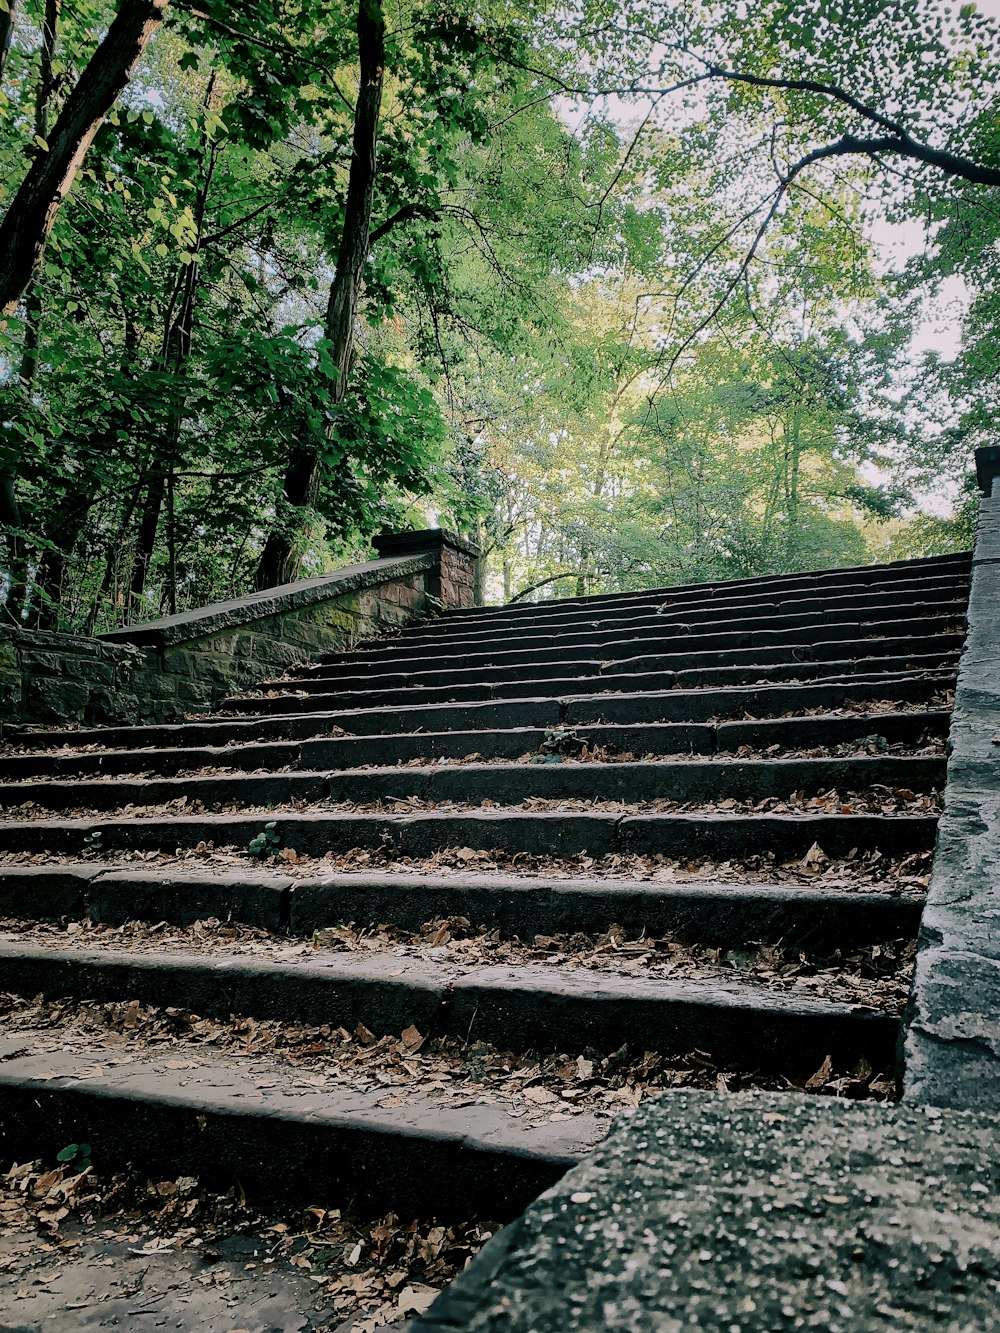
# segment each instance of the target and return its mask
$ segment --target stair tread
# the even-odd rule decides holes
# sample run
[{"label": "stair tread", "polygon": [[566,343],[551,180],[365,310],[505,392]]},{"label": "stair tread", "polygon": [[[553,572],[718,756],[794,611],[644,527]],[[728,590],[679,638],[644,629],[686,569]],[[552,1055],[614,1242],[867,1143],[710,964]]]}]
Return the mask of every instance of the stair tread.
[{"label": "stair tread", "polygon": [[878,1011],[882,1006],[851,999],[814,995],[796,985],[780,989],[720,967],[694,965],[684,977],[626,972],[616,965],[590,966],[555,966],[544,961],[496,962],[464,959],[453,950],[448,957],[436,957],[430,943],[348,953],[316,950],[307,945],[271,938],[244,945],[214,942],[196,951],[183,939],[171,948],[150,935],[149,947],[139,950],[119,947],[114,940],[89,933],[85,945],[64,943],[38,929],[30,933],[0,931],[0,965],[16,977],[16,964],[40,963],[52,968],[61,983],[60,965],[71,978],[111,968],[126,970],[125,987],[136,987],[139,973],[156,974],[161,984],[173,979],[179,988],[174,1004],[185,1001],[184,979],[209,971],[216,983],[251,981],[318,983],[333,991],[352,986],[375,986],[452,998],[470,989],[488,1001],[514,991],[532,994],[542,1003],[578,998],[612,1002],[642,1002],[664,1005],[691,1003],[725,1009],[736,1007],[782,1014],[843,1014]]},{"label": "stair tread", "polygon": [[[320,889],[393,887],[450,890],[458,883],[499,893],[620,894],[644,893],[669,898],[723,898],[727,900],[798,902],[817,905],[837,901],[857,904],[859,900],[884,901],[886,893],[876,885],[854,884],[850,886],[781,882],[711,881],[702,877],[659,879],[641,879],[626,873],[605,876],[485,873],[467,869],[444,874],[393,870],[391,874],[359,871],[345,873],[328,872],[311,878],[293,873],[276,873],[272,868],[254,863],[238,868],[219,868],[207,873],[189,869],[158,869],[142,862],[103,863],[90,861],[28,866],[0,863],[0,883],[23,877],[27,880],[67,875],[90,880],[157,883],[195,886],[223,882],[236,886],[295,887],[300,892],[312,886]],[[892,890],[894,901],[917,905],[924,901],[924,892]]]},{"label": "stair tread", "polygon": [[[174,1044],[163,1055],[147,1054],[124,1057],[121,1046],[94,1041],[82,1048],[78,1036],[72,1051],[59,1044],[59,1029],[40,1028],[30,1033],[32,1051],[22,1053],[26,1032],[0,1038],[0,1106],[3,1089],[18,1086],[40,1091],[67,1089],[103,1100],[112,1097],[189,1108],[193,1114],[213,1113],[222,1116],[299,1122],[316,1133],[339,1127],[359,1132],[460,1142],[472,1152],[489,1151],[543,1157],[559,1164],[574,1162],[605,1134],[609,1121],[586,1113],[568,1113],[566,1120],[552,1124],[549,1111],[528,1121],[508,1110],[498,1098],[453,1108],[428,1095],[412,1091],[404,1100],[397,1088],[352,1089],[329,1077],[311,1088],[300,1071],[267,1057],[226,1058],[200,1044],[190,1050]],[[179,1071],[177,1064],[194,1066]],[[386,1105],[391,1098],[400,1105]]]}]

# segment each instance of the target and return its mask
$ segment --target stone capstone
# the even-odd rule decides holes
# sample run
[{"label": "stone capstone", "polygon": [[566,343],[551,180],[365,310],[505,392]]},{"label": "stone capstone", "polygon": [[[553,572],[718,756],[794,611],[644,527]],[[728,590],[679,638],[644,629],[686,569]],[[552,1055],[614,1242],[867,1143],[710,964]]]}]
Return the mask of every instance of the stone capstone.
[{"label": "stone capstone", "polygon": [[658,1097],[618,1124],[606,1141],[491,1241],[467,1270],[413,1326],[413,1333],[571,1333],[575,1330],[748,1333],[819,1329],[827,1333],[911,1329],[985,1333],[1000,1328],[1000,1158],[992,1117],[933,1108],[846,1103],[796,1094],[721,1095],[679,1091]]}]

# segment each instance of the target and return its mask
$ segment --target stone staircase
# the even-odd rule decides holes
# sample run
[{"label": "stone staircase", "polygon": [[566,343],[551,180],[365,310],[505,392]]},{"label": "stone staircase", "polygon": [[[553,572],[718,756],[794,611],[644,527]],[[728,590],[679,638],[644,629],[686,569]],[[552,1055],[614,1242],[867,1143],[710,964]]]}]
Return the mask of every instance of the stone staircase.
[{"label": "stone staircase", "polygon": [[0,1147],[5,1158],[39,1155],[85,1139],[97,1158],[232,1180],[270,1202],[346,1201],[422,1215],[512,1217],[605,1134],[612,1116],[658,1088],[771,1089],[882,1099],[893,1096],[895,1051],[945,776],[945,746],[968,595],[970,558],[957,557],[452,613],[293,671],[196,720],[167,725],[11,732],[0,760],[0,992]]}]

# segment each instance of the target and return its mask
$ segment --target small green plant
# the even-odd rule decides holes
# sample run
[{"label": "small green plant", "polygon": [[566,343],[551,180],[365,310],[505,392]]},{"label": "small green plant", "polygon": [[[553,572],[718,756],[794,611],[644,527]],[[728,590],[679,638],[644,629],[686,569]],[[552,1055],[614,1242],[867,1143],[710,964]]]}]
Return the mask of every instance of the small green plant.
[{"label": "small green plant", "polygon": [[84,850],[97,853],[103,851],[103,834],[101,830],[96,829],[88,832],[83,839]]},{"label": "small green plant", "polygon": [[532,757],[531,763],[562,763],[566,756],[580,756],[587,749],[588,743],[587,738],[579,736],[574,730],[560,726],[547,728],[540,746],[539,753]]},{"label": "small green plant", "polygon": [[470,1052],[460,1067],[460,1072],[465,1073],[473,1083],[480,1083],[487,1077],[488,1070],[485,1060],[486,1051],[484,1047],[476,1045]]},{"label": "small green plant", "polygon": [[57,1155],[57,1161],[61,1164],[68,1174],[79,1174],[91,1167],[91,1148],[89,1144],[83,1143],[71,1143],[62,1149]]},{"label": "small green plant", "polygon": [[264,829],[251,840],[248,846],[248,853],[257,859],[264,860],[277,856],[281,846],[282,835],[278,832],[275,821],[265,823]]}]

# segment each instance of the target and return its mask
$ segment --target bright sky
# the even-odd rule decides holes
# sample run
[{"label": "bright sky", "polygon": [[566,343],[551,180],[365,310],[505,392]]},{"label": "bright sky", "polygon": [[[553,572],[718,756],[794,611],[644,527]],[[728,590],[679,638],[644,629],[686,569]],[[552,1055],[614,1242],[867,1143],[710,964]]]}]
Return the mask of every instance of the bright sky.
[{"label": "bright sky", "polygon": [[[938,299],[927,309],[925,321],[918,331],[911,346],[914,357],[926,351],[937,351],[944,359],[950,359],[957,355],[962,313],[969,294],[962,277],[952,277],[941,283]],[[886,262],[893,265],[904,262],[911,255],[919,253],[924,247],[925,239],[923,228],[916,221],[896,228],[882,221],[874,229],[874,238],[884,251]],[[981,14],[1000,20],[1000,0],[977,0],[976,7]]]}]

